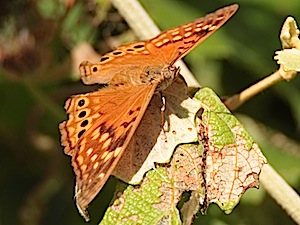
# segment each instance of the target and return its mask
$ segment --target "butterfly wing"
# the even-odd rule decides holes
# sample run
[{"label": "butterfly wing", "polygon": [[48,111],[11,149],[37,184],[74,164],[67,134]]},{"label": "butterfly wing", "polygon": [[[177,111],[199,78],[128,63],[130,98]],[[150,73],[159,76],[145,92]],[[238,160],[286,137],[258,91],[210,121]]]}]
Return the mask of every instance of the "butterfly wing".
[{"label": "butterfly wing", "polygon": [[146,67],[154,67],[161,68],[166,65],[172,65],[181,58],[202,42],[217,30],[227,21],[231,18],[238,8],[238,4],[234,4],[220,9],[203,17],[181,26],[169,29],[163,32],[157,36],[149,40],[143,41],[138,41],[133,43],[120,46],[113,51],[106,54],[101,57],[100,62],[96,63],[83,62],[80,67],[82,81],[86,84],[105,83],[109,83],[112,78],[117,74],[119,74],[128,69],[133,70],[139,69],[141,72]]},{"label": "butterfly wing", "polygon": [[91,93],[73,96],[67,100],[65,107],[68,114],[68,120],[61,123],[59,127],[62,137],[62,144],[65,146],[64,153],[72,155],[72,163],[76,176],[76,185],[75,194],[77,206],[80,212],[87,221],[89,219],[86,210],[88,205],[100,191],[115,167],[136,129],[152,97],[158,83],[150,85],[144,85],[120,87],[116,88],[111,87],[107,87]]},{"label": "butterfly wing", "polygon": [[147,44],[147,49],[153,54],[159,56],[160,60],[164,60],[168,65],[173,65],[175,62],[183,57],[196,47],[216,31],[234,15],[238,8],[238,4],[234,4],[220,9],[212,13],[208,14],[203,17],[177,27],[166,30],[156,37],[151,39]]}]

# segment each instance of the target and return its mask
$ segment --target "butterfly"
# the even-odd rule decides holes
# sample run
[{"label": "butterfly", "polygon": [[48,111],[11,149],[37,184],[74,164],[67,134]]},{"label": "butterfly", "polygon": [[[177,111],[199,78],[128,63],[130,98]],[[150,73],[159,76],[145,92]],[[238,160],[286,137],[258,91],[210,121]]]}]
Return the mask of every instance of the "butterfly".
[{"label": "butterfly", "polygon": [[179,69],[174,64],[223,25],[238,10],[238,5],[234,4],[220,9],[203,17],[177,27],[164,31],[157,36],[148,40],[135,42],[120,46],[114,50],[102,56],[99,63],[82,62],[79,67],[82,82],[87,85],[94,84],[106,84],[106,86],[90,93],[75,95],[71,96],[65,103],[65,108],[69,118],[60,124],[61,142],[64,147],[64,153],[72,156],[72,164],[76,177],[75,195],[77,207],[81,215],[88,221],[87,207],[100,191],[120,159],[137,128],[153,95],[169,86],[179,73]]}]

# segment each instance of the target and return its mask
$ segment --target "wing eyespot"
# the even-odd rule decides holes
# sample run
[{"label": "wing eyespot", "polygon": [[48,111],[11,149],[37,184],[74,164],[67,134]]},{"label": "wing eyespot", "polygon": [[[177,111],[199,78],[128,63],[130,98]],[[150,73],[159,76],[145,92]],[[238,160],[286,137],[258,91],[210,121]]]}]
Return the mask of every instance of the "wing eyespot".
[{"label": "wing eyespot", "polygon": [[86,100],[84,99],[80,99],[77,104],[79,107],[82,107],[86,104]]}]

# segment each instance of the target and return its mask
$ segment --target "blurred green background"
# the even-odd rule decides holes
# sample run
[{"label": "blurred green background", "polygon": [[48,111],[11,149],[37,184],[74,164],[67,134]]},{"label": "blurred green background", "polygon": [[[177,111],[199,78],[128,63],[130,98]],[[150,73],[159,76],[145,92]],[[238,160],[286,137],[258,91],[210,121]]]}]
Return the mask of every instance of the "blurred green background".
[{"label": "blurred green background", "polygon": [[[0,11],[0,91],[1,97],[0,118],[1,169],[0,174],[0,225],[21,224],[86,224],[77,212],[73,199],[74,177],[70,163],[70,158],[63,154],[58,131],[58,124],[67,117],[63,108],[65,100],[72,94],[85,92],[95,88],[83,86],[78,79],[77,66],[85,54],[77,48],[84,42],[88,42],[101,54],[107,52],[116,44],[133,40],[134,35],[109,1],[103,0],[78,1],[74,0],[2,0]],[[231,95],[238,92],[278,69],[273,57],[275,50],[279,50],[281,46],[278,36],[283,22],[289,14],[300,21],[300,0],[264,0],[260,1],[242,0],[237,14],[215,34],[187,56],[185,60],[201,85],[211,87],[221,96]],[[236,112],[251,133],[257,140],[270,163],[296,191],[300,191],[300,78],[296,78],[289,82],[283,82],[262,93],[241,107]],[[262,189],[252,190],[246,193],[241,202],[230,215],[226,215],[215,205],[210,206],[206,216],[198,215],[194,224],[212,224],[216,225],[231,224],[295,224],[288,216]],[[207,1],[201,0],[141,0],[142,4],[161,29],[166,29],[194,19],[223,6],[235,2],[224,0]],[[89,208],[92,220],[89,224],[98,224],[112,196],[116,180],[112,178]]]}]

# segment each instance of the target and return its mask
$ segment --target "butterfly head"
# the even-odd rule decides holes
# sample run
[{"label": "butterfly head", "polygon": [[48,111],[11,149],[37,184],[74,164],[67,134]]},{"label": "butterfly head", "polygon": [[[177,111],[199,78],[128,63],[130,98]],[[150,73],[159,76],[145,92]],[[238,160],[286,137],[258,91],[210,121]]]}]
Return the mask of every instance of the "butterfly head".
[{"label": "butterfly head", "polygon": [[180,73],[180,67],[177,67],[173,65],[168,65],[164,67],[163,67],[161,71],[162,78],[163,78],[159,85],[157,86],[156,91],[161,91],[166,89]]}]

